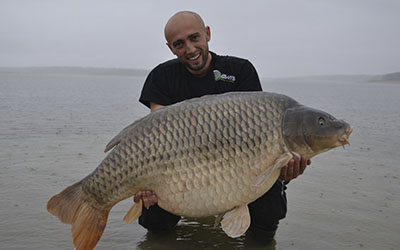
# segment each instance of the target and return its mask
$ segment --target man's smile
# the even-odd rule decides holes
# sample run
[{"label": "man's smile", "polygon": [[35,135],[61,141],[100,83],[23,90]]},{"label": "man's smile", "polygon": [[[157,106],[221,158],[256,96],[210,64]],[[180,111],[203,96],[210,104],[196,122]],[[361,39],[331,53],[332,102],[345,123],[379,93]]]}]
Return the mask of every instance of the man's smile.
[{"label": "man's smile", "polygon": [[198,54],[192,57],[187,58],[191,61],[194,61],[198,59],[199,57],[200,59],[200,54]]}]

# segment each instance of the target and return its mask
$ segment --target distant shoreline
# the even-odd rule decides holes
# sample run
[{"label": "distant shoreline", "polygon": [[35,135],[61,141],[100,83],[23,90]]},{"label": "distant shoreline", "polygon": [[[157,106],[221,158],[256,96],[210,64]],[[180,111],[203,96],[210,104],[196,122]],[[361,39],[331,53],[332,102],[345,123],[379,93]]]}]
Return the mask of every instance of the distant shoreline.
[{"label": "distant shoreline", "polygon": [[[145,77],[149,74],[150,70],[148,69],[115,68],[88,67],[57,66],[40,66],[36,67],[0,67],[0,73],[37,73],[60,74],[94,75],[108,75],[131,76],[138,76]],[[360,82],[391,83],[400,84],[400,72],[377,75],[350,74],[346,75],[342,74],[332,75],[316,75],[304,76],[282,77],[261,77],[262,80],[269,81],[302,81],[347,82],[345,81]]]},{"label": "distant shoreline", "polygon": [[114,75],[135,76],[147,76],[150,71],[151,70],[141,69],[117,68],[111,68],[89,67],[54,67],[48,66],[50,67],[0,67],[0,73],[39,73],[62,74],[69,74],[92,75]]},{"label": "distant shoreline", "polygon": [[293,81],[298,81],[302,82],[306,81],[319,82],[317,81],[326,82],[347,82],[370,83],[387,83],[400,84],[400,72],[393,72],[395,73],[382,74],[382,75],[352,74],[344,75],[346,74],[328,75],[313,75],[305,76],[283,77],[275,77],[277,78],[265,77],[261,79],[268,81],[280,81],[284,82]]}]

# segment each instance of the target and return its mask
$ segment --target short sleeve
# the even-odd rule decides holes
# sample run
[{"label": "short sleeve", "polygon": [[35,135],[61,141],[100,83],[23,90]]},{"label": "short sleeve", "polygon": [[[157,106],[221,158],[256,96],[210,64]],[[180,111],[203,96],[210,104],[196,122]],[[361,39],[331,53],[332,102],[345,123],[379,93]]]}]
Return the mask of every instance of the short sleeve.
[{"label": "short sleeve", "polygon": [[150,102],[166,106],[171,103],[169,92],[169,85],[166,79],[167,79],[165,72],[160,65],[159,65],[150,72],[146,79],[143,87],[139,101],[145,105],[150,108]]},{"label": "short sleeve", "polygon": [[262,91],[262,88],[261,83],[259,77],[255,68],[251,63],[250,61],[246,60],[242,67],[240,71],[238,85],[236,91]]}]

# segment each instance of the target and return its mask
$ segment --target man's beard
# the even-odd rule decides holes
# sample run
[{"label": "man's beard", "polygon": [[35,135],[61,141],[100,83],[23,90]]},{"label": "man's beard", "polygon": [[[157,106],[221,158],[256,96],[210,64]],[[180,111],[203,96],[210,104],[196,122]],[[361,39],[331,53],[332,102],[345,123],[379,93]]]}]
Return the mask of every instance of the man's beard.
[{"label": "man's beard", "polygon": [[188,62],[185,62],[186,67],[193,71],[199,71],[203,70],[205,66],[207,63],[208,58],[209,54],[208,50],[204,53],[202,53],[201,58],[202,56],[202,61],[200,65],[196,65],[196,66],[193,65]]}]

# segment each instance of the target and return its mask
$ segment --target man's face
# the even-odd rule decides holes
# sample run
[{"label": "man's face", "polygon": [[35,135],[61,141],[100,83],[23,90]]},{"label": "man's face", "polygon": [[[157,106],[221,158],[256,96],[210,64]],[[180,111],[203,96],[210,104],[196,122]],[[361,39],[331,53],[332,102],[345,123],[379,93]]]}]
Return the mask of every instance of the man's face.
[{"label": "man's face", "polygon": [[209,27],[204,27],[199,20],[191,16],[182,17],[176,18],[167,26],[166,31],[167,44],[170,49],[186,67],[192,74],[200,76],[205,74],[210,66],[211,58],[208,47],[208,42],[210,39],[210,31]]}]

